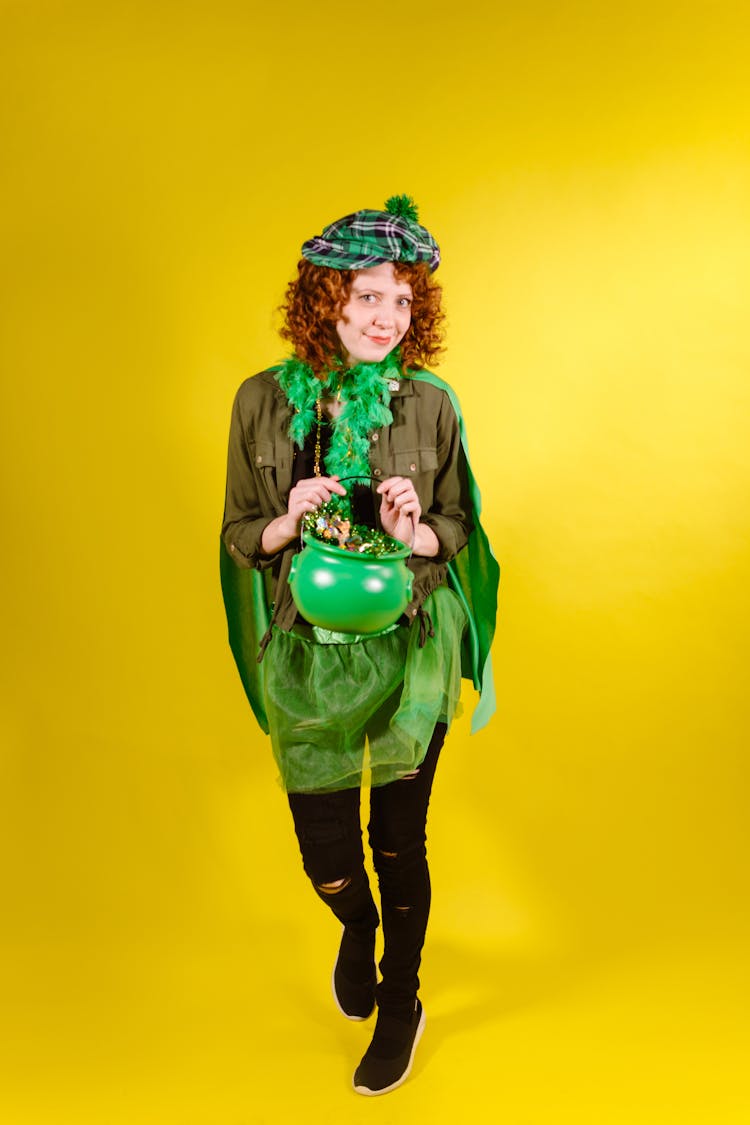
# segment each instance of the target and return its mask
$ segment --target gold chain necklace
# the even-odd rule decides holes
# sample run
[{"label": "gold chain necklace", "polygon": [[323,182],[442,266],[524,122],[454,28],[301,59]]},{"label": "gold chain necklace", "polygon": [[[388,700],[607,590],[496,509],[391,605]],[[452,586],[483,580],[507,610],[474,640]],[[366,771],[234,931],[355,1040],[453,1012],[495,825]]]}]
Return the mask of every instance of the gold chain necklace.
[{"label": "gold chain necklace", "polygon": [[[316,429],[314,459],[314,475],[317,477],[322,476],[320,463],[321,455],[321,431],[323,418],[322,397],[319,393],[315,403],[316,415]],[[343,379],[343,375],[338,388],[336,399],[337,403],[341,402]]]},{"label": "gold chain necklace", "polygon": [[314,463],[314,475],[318,477],[322,476],[320,467],[321,445],[322,409],[322,404],[320,394],[316,401],[316,408],[317,422],[315,442]]}]

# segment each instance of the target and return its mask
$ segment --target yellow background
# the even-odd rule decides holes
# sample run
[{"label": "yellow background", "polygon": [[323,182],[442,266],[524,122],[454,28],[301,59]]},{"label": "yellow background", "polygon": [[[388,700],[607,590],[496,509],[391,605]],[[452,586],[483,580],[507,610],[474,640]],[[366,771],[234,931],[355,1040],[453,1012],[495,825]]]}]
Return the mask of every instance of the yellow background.
[{"label": "yellow background", "polygon": [[[743,5],[695,3],[468,5],[429,0],[398,6],[169,2],[2,2],[2,408],[0,412],[3,504],[2,835],[2,1125],[142,1125],[499,1120],[515,1125],[720,1125],[748,1120],[747,810],[748,302],[750,286],[748,18]],[[464,405],[488,529],[504,571],[495,654],[499,709],[492,727],[470,740],[465,717],[456,725],[437,778],[430,832],[435,898],[422,981],[428,1023],[411,1082],[385,1100],[358,1099],[347,1086],[370,1033],[334,1013],[327,984],[339,932],[307,887],[266,741],[253,725],[226,644],[216,565],[229,405],[240,380],[281,356],[275,313],[302,241],[342,213],[410,191],[441,244],[451,347],[442,368]]]}]

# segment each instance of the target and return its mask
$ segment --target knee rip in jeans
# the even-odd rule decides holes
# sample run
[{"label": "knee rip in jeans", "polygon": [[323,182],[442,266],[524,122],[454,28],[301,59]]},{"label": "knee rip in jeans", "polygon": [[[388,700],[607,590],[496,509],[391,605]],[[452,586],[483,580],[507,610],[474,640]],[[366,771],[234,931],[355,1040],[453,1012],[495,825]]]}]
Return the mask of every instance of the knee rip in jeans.
[{"label": "knee rip in jeans", "polygon": [[[391,859],[395,860],[398,859],[398,852],[389,852],[378,849],[378,855],[387,859]],[[400,915],[405,916],[410,912],[411,908],[410,906],[394,906],[394,910]]]},{"label": "knee rip in jeans", "polygon": [[335,895],[339,893],[351,884],[351,877],[348,876],[341,879],[327,883],[314,884],[317,890],[327,895]]}]

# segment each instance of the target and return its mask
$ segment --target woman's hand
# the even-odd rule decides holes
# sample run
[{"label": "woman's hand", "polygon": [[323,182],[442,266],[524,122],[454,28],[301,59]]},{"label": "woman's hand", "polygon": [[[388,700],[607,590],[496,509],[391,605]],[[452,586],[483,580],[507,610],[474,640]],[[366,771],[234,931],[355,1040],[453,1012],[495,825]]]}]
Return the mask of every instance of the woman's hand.
[{"label": "woman's hand", "polygon": [[299,535],[302,517],[330,499],[332,494],[346,496],[346,490],[338,481],[338,476],[303,478],[290,490],[287,513],[271,521],[264,529],[261,540],[262,550],[267,554],[273,554],[285,546]]},{"label": "woman's hand", "polygon": [[412,479],[395,476],[386,479],[377,487],[376,492],[381,495],[380,518],[382,526],[387,533],[407,544],[411,544],[413,533],[413,519],[419,520],[421,513],[421,506]]},{"label": "woman's hand", "polygon": [[409,546],[414,542],[413,553],[427,557],[433,557],[439,553],[439,541],[430,526],[418,522],[421,515],[421,505],[412,480],[408,478],[396,476],[387,479],[378,486],[376,492],[381,495],[380,520],[384,529],[388,534]]}]

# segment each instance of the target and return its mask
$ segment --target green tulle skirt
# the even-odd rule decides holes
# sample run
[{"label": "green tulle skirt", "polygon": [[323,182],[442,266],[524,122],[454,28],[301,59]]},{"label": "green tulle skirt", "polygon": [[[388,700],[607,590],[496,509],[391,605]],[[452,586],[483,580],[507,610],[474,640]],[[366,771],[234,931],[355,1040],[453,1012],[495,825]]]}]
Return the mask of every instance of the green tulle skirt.
[{"label": "green tulle skirt", "polygon": [[389,783],[416,769],[424,759],[436,722],[450,723],[458,706],[461,677],[460,643],[468,619],[459,598],[446,587],[440,587],[427,598],[423,608],[431,617],[433,636],[428,635],[420,648],[420,625],[400,626],[375,636],[353,640],[299,626],[289,633],[276,628],[264,658],[266,706],[273,749],[283,787],[289,792],[323,792],[359,787],[366,772],[373,787]]}]

